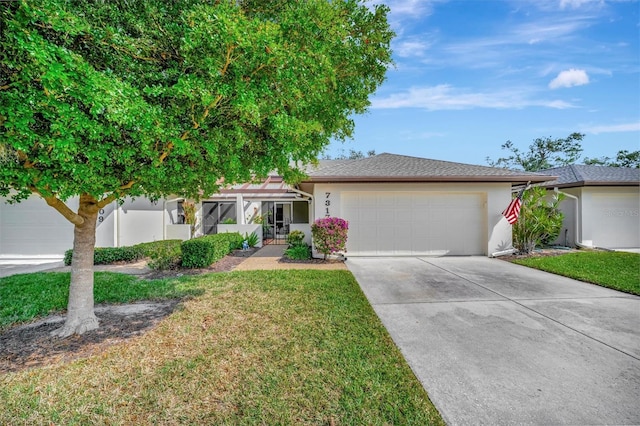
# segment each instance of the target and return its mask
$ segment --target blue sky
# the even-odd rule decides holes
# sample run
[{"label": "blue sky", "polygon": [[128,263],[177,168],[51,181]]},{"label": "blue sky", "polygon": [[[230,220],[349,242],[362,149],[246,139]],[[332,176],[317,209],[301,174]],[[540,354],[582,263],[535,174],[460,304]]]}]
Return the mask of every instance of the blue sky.
[{"label": "blue sky", "polygon": [[634,1],[581,0],[373,0],[390,6],[389,20],[396,35],[392,45],[395,67],[388,71],[387,80],[371,98],[372,105],[368,114],[357,117],[354,139],[345,143],[333,142],[327,153],[334,156],[353,149],[365,152],[369,150],[484,165],[487,156],[495,159],[508,153],[499,147],[508,140],[524,150],[538,137],[565,137],[574,132],[585,133],[583,157],[615,156],[619,149],[640,150],[640,2]]}]

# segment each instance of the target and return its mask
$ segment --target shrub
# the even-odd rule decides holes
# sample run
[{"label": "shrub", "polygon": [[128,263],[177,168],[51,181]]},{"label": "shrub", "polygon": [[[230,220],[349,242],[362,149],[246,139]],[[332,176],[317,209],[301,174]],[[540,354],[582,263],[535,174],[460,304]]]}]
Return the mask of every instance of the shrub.
[{"label": "shrub", "polygon": [[185,241],[181,243],[182,255],[182,266],[188,268],[203,268],[208,266],[227,255],[235,246],[238,241],[242,242],[242,236],[238,233],[224,233],[222,234],[209,235]]},{"label": "shrub", "polygon": [[305,244],[303,243],[305,235],[302,231],[296,230],[290,232],[287,236],[286,241],[290,247],[296,246]]},{"label": "shrub", "polygon": [[250,233],[252,234],[245,233],[245,235],[243,241],[247,241],[249,247],[254,247],[259,243],[259,239],[257,234],[254,232]]},{"label": "shrub", "polygon": [[310,259],[311,255],[310,247],[306,244],[302,243],[297,245],[291,246],[284,251],[284,255],[289,258],[295,260],[305,260]]},{"label": "shrub", "polygon": [[316,220],[311,227],[314,245],[317,251],[323,254],[325,261],[328,255],[341,251],[346,251],[346,246],[348,227],[348,222],[343,219],[335,217],[329,217]]},{"label": "shrub", "polygon": [[232,233],[228,232],[230,233],[225,233],[219,234],[217,234],[222,236],[219,238],[226,238],[229,244],[229,251],[237,250],[242,248],[242,244],[245,238],[240,234],[236,232]]},{"label": "shrub", "polygon": [[[143,251],[135,246],[126,246],[124,247],[96,247],[94,251],[94,265],[111,264],[117,262],[131,262],[145,257]],[[65,252],[64,263],[66,266],[71,265],[73,250],[71,249]]]},{"label": "shrub", "polygon": [[522,205],[519,217],[517,221],[513,226],[513,244],[516,249],[523,253],[530,253],[538,246],[551,243],[557,238],[561,230],[563,218],[563,214],[558,208],[559,203],[564,198],[559,194],[555,194],[550,200],[545,188],[535,187],[524,191],[522,199]]},{"label": "shrub", "polygon": [[144,256],[150,258],[148,265],[150,268],[159,270],[174,269],[180,265],[182,253],[181,248],[182,240],[164,240],[146,243],[142,243],[135,246],[143,251]]}]

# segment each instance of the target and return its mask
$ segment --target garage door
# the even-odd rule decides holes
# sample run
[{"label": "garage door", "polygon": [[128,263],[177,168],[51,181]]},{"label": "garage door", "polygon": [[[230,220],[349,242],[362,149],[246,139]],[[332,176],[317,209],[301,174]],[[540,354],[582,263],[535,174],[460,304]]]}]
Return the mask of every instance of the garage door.
[{"label": "garage door", "polygon": [[640,247],[640,227],[638,198],[638,194],[594,194],[592,198],[593,211],[595,212],[595,225],[592,229],[592,236],[593,244],[599,247],[612,248],[631,248]]},{"label": "garage door", "polygon": [[480,255],[486,252],[485,211],[485,195],[476,193],[392,192],[343,192],[341,196],[341,208],[344,218],[349,221],[348,254],[358,256],[377,255]]},{"label": "garage door", "polygon": [[[42,199],[38,197],[32,197],[17,204],[6,204],[4,199],[0,198],[0,255],[23,255],[63,256],[66,249],[72,248],[73,242],[73,225],[65,219]],[[72,201],[70,205],[73,209],[77,209],[77,201]]]}]

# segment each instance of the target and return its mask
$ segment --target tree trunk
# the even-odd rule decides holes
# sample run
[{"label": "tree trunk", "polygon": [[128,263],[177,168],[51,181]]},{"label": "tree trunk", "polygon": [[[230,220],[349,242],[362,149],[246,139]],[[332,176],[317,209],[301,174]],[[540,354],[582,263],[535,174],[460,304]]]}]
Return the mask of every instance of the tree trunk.
[{"label": "tree trunk", "polygon": [[83,194],[80,198],[78,213],[84,220],[82,224],[74,226],[74,236],[73,253],[71,267],[71,279],[66,320],[63,327],[54,331],[52,335],[63,337],[67,337],[73,334],[80,334],[99,328],[98,320],[94,312],[94,275],[93,271],[96,225],[98,210],[95,199],[89,195]]}]

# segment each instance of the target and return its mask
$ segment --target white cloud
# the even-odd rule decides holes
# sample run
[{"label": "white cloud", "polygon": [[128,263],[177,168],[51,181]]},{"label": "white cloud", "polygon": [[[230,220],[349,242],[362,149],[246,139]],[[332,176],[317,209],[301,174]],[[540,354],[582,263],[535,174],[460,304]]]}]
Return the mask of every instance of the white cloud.
[{"label": "white cloud", "polygon": [[383,2],[388,5],[392,14],[396,15],[411,16],[415,18],[431,14],[433,1],[421,0],[387,0]]},{"label": "white cloud", "polygon": [[397,42],[393,47],[394,54],[400,57],[405,58],[413,58],[425,56],[424,55],[431,45],[429,42],[415,38],[411,39]]},{"label": "white cloud", "polygon": [[585,85],[589,83],[589,78],[585,70],[577,69],[572,69],[561,71],[556,78],[552,80],[549,84],[549,88],[554,89],[577,86]]},{"label": "white cloud", "polygon": [[560,9],[570,8],[573,9],[577,9],[585,5],[592,5],[596,4],[600,6],[604,4],[604,1],[600,0],[560,0]]},{"label": "white cloud", "polygon": [[477,108],[506,109],[517,109],[534,106],[558,109],[573,108],[571,104],[561,100],[531,99],[532,94],[530,90],[524,89],[516,89],[508,91],[480,92],[473,92],[455,88],[450,85],[442,84],[442,85],[423,87],[413,87],[403,92],[395,93],[383,98],[372,98],[372,109],[420,108],[432,111],[439,110],[463,110]]},{"label": "white cloud", "polygon": [[633,132],[640,132],[640,121],[638,122],[620,124],[606,125],[601,125],[589,127],[585,128],[584,131],[594,134],[607,133]]}]

